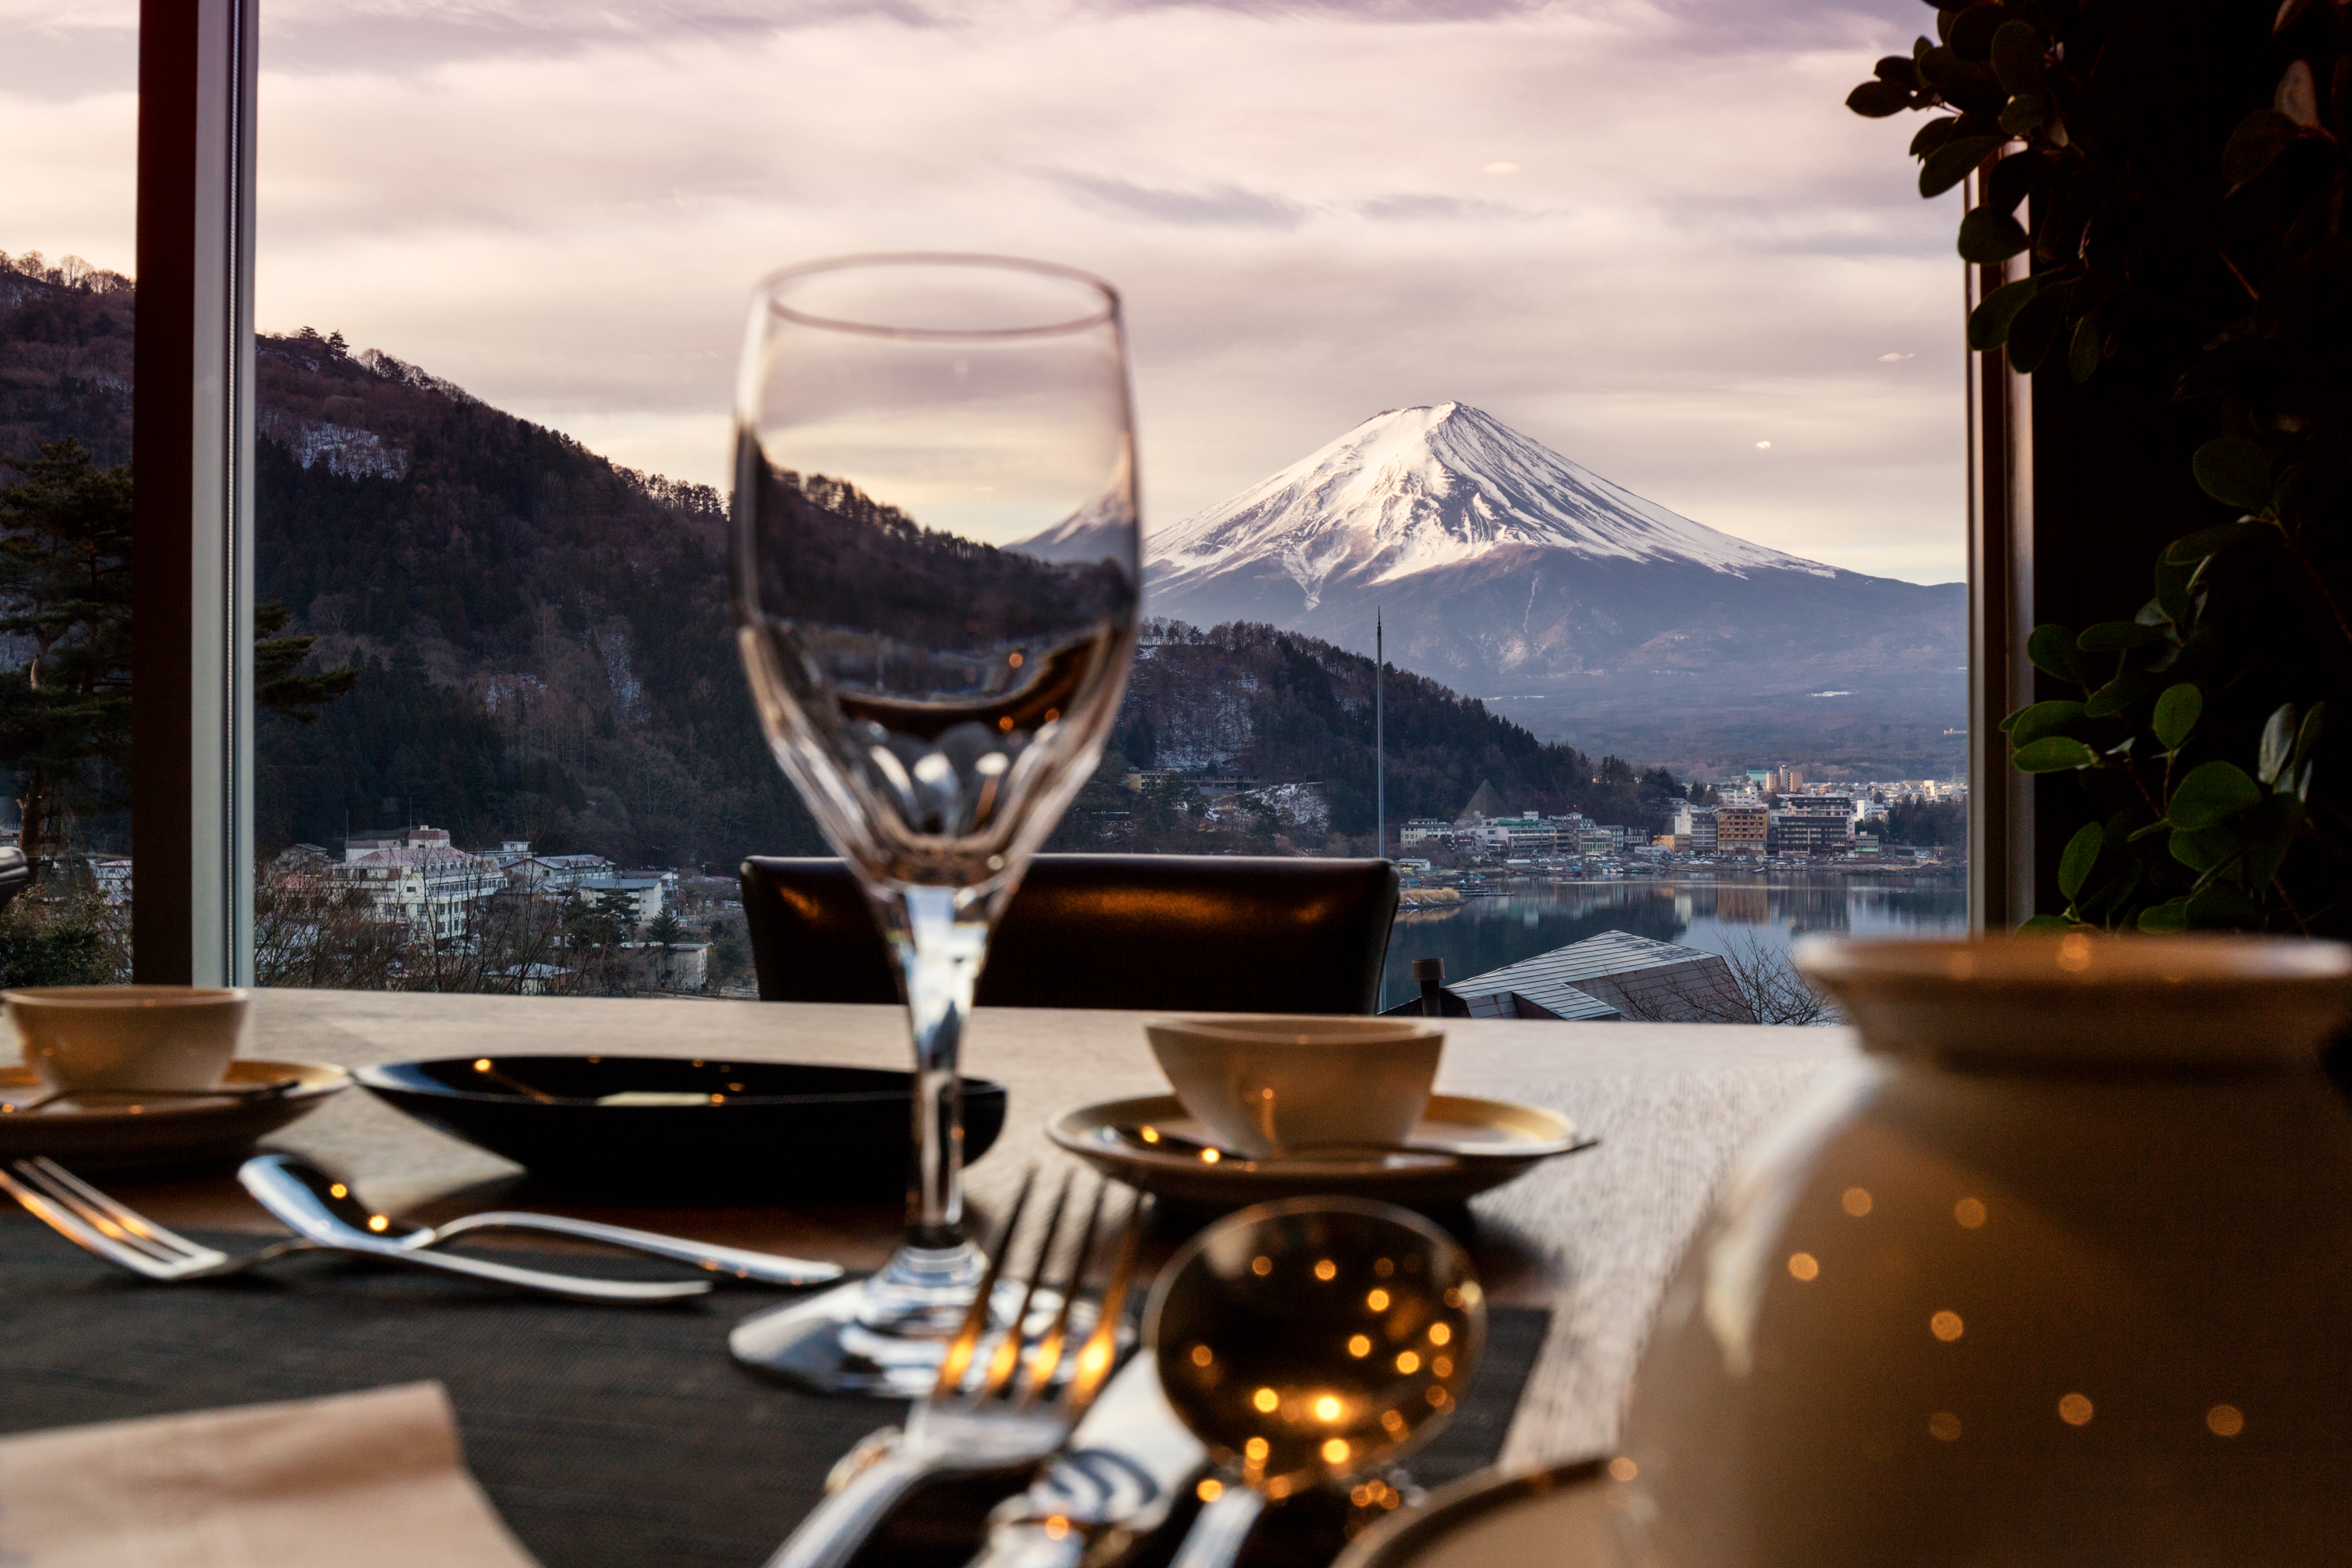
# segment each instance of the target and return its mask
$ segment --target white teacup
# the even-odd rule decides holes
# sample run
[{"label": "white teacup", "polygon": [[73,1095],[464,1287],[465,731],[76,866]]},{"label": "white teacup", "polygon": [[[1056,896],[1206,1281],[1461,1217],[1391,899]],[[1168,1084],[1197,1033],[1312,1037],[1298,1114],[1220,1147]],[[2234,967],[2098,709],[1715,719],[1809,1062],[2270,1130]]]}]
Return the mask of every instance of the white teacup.
[{"label": "white teacup", "polygon": [[107,1089],[199,1090],[219,1087],[236,1052],[246,1020],[247,994],[244,989],[152,985],[19,988],[0,994],[26,1061],[47,1087],[58,1091]]},{"label": "white teacup", "polygon": [[1208,1129],[1217,1142],[1255,1159],[1324,1145],[1392,1145],[1406,1142],[1427,1105],[1444,1037],[1421,1022],[1355,1016],[1232,1015],[1152,1022],[1145,1027],[1156,1058],[1187,1110]]}]

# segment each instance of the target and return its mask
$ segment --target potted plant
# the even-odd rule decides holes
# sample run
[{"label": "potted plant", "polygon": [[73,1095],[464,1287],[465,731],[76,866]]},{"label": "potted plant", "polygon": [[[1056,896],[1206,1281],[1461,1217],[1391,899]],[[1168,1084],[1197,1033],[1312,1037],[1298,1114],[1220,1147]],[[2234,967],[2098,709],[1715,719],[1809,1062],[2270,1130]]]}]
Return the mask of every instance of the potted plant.
[{"label": "potted plant", "polygon": [[2052,693],[2003,721],[2014,764],[2029,773],[2073,773],[2087,807],[2056,868],[2063,904],[2027,927],[2352,932],[2352,909],[2336,890],[2352,867],[2352,821],[2322,787],[2336,750],[2326,714],[2352,668],[2352,581],[2345,544],[2352,512],[2352,234],[2347,234],[2347,140],[2352,129],[2352,14],[2333,0],[2204,4],[2190,0],[1987,0],[1936,11],[1936,37],[1881,61],[1846,101],[1865,117],[1927,112],[1911,144],[1923,196],[1941,196],[1980,171],[1958,236],[1963,259],[1987,265],[2030,254],[2031,274],[1989,293],[1967,323],[1970,348],[2004,353],[2013,373],[2112,392],[2147,460],[2192,480],[2203,496],[2162,531],[2150,597],[2092,626],[2035,627],[2027,650]]}]

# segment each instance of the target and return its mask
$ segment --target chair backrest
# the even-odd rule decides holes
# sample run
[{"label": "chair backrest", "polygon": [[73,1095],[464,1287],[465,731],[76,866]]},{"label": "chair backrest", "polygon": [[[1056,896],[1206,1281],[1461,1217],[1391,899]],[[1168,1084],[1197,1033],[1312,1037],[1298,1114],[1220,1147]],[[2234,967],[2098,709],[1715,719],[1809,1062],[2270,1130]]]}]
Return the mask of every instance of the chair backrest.
[{"label": "chair backrest", "polygon": [[[1385,860],[1173,856],[1046,855],[1036,858],[1001,921],[977,991],[981,1005],[1369,1015],[1377,1005],[1382,963],[1398,900],[1397,872]],[[744,905],[763,1001],[897,1002],[900,994],[893,963],[856,879],[839,859],[751,858],[740,868]]]}]

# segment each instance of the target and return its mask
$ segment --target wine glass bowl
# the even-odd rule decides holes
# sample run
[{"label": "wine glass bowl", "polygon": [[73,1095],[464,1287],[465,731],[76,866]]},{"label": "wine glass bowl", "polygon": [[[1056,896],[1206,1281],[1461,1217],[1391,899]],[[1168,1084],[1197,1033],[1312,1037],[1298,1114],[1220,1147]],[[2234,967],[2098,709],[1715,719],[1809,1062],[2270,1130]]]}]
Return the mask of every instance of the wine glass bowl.
[{"label": "wine glass bowl", "polygon": [[1131,406],[1118,297],[1097,279],[1045,263],[975,256],[887,255],[814,262],[775,273],[756,290],[738,391],[733,561],[739,643],[764,737],[824,834],[857,875],[898,960],[914,1037],[917,1085],[908,1244],[860,1291],[781,1310],[761,1334],[736,1339],[738,1355],[828,1391],[919,1393],[977,1287],[985,1261],[961,1237],[957,1059],[961,1028],[993,924],[1024,868],[1099,759],[1132,658],[1140,588]]}]

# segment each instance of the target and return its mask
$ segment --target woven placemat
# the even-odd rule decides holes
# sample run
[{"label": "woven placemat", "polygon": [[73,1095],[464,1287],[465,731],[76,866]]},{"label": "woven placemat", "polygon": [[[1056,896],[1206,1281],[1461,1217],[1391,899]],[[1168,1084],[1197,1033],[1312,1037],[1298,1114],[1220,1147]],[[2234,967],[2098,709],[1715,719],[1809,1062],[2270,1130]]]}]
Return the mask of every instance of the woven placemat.
[{"label": "woven placemat", "polygon": [[[254,1277],[174,1286],[147,1285],[90,1257],[27,1218],[0,1218],[0,1433],[331,1394],[425,1379],[444,1382],[457,1408],[467,1462],[514,1531],[549,1568],[758,1568],[816,1500],[831,1464],[869,1431],[900,1419],[899,1404],[814,1397],[754,1379],[729,1361],[725,1339],[734,1321],[781,1299],[773,1291],[728,1290],[677,1307],[616,1310],[513,1295],[413,1271],[324,1257],[286,1260]],[[1549,1321],[1543,1310],[1502,1309],[1491,1313],[1488,1354],[1456,1420],[1412,1463],[1415,1477],[1433,1485],[1493,1461]],[[945,1499],[925,1529],[887,1554],[895,1563],[963,1561],[983,1499]],[[627,1259],[593,1258],[597,1273],[651,1278]],[[252,1247],[254,1237],[197,1235],[233,1252]]]}]

